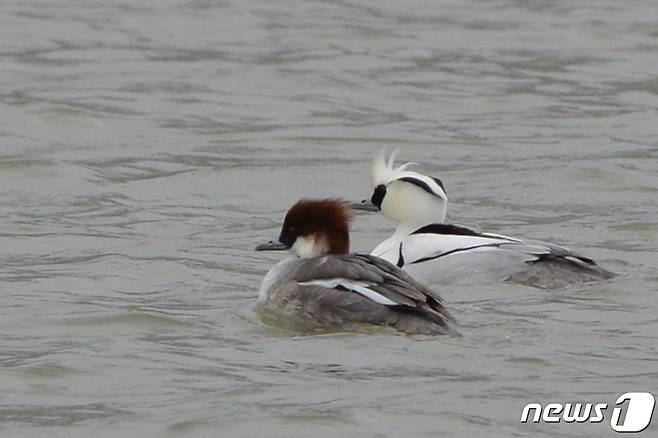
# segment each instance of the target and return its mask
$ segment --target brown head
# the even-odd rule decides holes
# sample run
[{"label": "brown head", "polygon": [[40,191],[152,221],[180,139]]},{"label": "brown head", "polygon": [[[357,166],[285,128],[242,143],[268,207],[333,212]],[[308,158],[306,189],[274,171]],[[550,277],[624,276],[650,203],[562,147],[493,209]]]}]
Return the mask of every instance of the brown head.
[{"label": "brown head", "polygon": [[302,199],[290,208],[285,217],[278,242],[258,246],[256,250],[279,249],[292,249],[299,257],[308,258],[328,254],[347,254],[349,250],[349,226],[351,219],[348,206],[342,201],[335,199],[325,199],[321,200],[309,199]]}]

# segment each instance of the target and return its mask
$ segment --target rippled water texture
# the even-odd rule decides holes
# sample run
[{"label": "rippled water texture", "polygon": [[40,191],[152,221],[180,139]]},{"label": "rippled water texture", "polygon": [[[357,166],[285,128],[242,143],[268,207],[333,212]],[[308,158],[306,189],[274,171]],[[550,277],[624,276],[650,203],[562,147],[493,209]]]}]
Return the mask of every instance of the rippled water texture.
[{"label": "rippled water texture", "polygon": [[[626,391],[658,391],[658,255],[658,11],[654,1],[440,1],[436,2],[286,1],[281,2],[6,0],[0,3],[0,429],[3,436],[270,436],[611,436],[610,425],[520,425],[521,408],[528,402],[583,401],[611,403]],[[565,244],[625,275],[612,282],[550,292],[503,284],[480,284],[439,288],[459,322],[460,338],[413,337],[387,332],[304,335],[264,325],[253,312],[259,283],[281,254],[253,253],[252,247],[275,234],[286,207],[302,196],[340,196],[355,200],[370,193],[369,159],[382,148],[401,148],[400,158],[424,163],[423,169],[445,180],[451,200],[449,220],[489,231]],[[367,252],[391,232],[391,224],[378,215],[358,215],[353,226],[353,249]],[[658,430],[656,418],[645,437]]]}]

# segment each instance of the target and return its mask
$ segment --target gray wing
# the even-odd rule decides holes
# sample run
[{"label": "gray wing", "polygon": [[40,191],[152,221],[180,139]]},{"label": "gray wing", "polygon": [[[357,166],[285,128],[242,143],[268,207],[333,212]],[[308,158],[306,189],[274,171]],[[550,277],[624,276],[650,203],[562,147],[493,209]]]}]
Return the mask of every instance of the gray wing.
[{"label": "gray wing", "polygon": [[306,286],[301,288],[293,283],[289,283],[281,293],[286,296],[286,302],[278,306],[287,313],[303,320],[309,320],[325,326],[337,326],[349,324],[369,324],[389,327],[393,327],[400,331],[412,334],[426,334],[430,335],[454,333],[444,318],[431,317],[418,310],[412,309],[407,310],[403,307],[382,305],[358,294],[339,289],[316,286]]},{"label": "gray wing", "polygon": [[[536,257],[532,260],[526,261],[525,267],[512,274],[507,280],[513,282],[546,289],[560,288],[575,284],[615,278],[616,274],[603,268],[590,258],[578,254],[567,248],[550,243],[538,241],[520,241],[516,243],[509,244],[510,249],[523,252]],[[504,244],[499,247],[504,248],[509,245]]]},{"label": "gray wing", "polygon": [[366,254],[350,254],[348,255],[333,255],[309,259],[301,263],[295,275],[298,284],[335,290],[354,295],[372,302],[380,307],[394,308],[399,312],[410,312],[421,315],[446,328],[448,322],[455,320],[445,308],[441,297],[435,292],[414,280],[402,270],[388,262],[377,257]]}]

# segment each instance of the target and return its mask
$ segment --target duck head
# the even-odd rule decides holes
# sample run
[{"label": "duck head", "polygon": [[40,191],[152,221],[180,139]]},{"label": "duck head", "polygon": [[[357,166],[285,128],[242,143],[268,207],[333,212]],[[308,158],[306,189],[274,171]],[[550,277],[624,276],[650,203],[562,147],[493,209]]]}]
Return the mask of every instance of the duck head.
[{"label": "duck head", "polygon": [[254,249],[258,251],[269,250],[290,250],[301,258],[310,258],[330,254],[347,254],[349,250],[349,227],[351,220],[348,207],[345,202],[335,199],[302,199],[290,208],[286,214],[278,240],[259,245]]}]

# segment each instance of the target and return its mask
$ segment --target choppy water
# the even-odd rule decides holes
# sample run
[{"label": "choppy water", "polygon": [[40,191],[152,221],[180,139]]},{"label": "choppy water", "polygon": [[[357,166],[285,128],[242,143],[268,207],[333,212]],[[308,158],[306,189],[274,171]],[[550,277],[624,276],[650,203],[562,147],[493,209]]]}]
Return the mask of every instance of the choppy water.
[{"label": "choppy water", "polygon": [[[428,436],[598,436],[612,434],[609,425],[520,425],[521,408],[528,402],[585,401],[612,403],[624,391],[658,391],[658,12],[653,1],[443,1],[439,2],[285,1],[278,2],[21,0],[0,2],[0,433],[4,436]],[[380,332],[305,336],[263,325],[253,311],[260,279],[281,254],[255,254],[252,246],[275,235],[285,209],[301,196],[342,196],[352,200],[369,194],[369,160],[382,148],[401,148],[401,158],[417,161],[445,181],[452,200],[449,219],[490,231],[566,244],[625,275],[617,281],[549,293],[500,283],[441,289],[458,321],[462,338],[423,338]],[[353,248],[365,252],[390,233],[391,224],[374,215],[355,218]],[[658,430],[656,418],[645,437]]]}]

